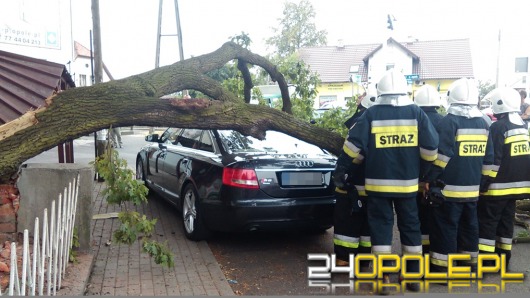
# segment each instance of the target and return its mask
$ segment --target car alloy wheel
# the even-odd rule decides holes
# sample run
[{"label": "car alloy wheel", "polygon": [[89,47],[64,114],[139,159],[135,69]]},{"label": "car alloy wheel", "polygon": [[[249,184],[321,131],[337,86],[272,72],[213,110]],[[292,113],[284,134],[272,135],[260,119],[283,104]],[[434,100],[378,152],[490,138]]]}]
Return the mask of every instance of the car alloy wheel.
[{"label": "car alloy wheel", "polygon": [[136,179],[139,180],[145,181],[145,176],[143,166],[143,162],[141,158],[139,158],[137,159],[136,168]]},{"label": "car alloy wheel", "polygon": [[197,241],[206,239],[209,233],[209,232],[203,224],[201,216],[199,212],[200,208],[197,194],[193,187],[194,186],[190,184],[186,186],[182,202],[182,215],[184,230],[186,237],[192,240]]}]

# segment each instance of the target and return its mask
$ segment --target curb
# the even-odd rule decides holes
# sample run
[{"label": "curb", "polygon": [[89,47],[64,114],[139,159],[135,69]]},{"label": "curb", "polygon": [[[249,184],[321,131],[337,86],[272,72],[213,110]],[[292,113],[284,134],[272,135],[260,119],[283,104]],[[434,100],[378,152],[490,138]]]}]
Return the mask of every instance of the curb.
[{"label": "curb", "polygon": [[80,253],[76,256],[77,260],[77,263],[69,264],[66,270],[65,277],[61,284],[61,288],[57,291],[56,296],[84,296],[87,285],[90,277],[94,262],[94,258],[93,254],[89,253],[81,253],[77,252]]}]

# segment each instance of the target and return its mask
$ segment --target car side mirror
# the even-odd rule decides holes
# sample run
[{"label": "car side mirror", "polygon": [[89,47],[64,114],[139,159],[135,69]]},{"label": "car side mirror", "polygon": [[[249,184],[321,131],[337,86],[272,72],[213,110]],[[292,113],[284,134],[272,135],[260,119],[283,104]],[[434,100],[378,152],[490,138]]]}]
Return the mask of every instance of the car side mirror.
[{"label": "car side mirror", "polygon": [[145,141],[150,142],[159,142],[159,135],[157,134],[150,134],[152,135],[148,135],[145,137]]}]

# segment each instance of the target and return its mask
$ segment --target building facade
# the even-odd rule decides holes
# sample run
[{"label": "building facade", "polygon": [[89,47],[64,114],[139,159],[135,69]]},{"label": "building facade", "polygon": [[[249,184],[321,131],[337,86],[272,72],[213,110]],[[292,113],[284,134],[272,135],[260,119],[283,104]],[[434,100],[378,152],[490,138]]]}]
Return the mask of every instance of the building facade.
[{"label": "building facade", "polygon": [[407,78],[410,96],[414,97],[415,91],[424,84],[432,85],[440,92],[441,98],[445,99],[449,85],[454,81],[463,77],[474,78],[473,66],[469,39],[440,40],[430,41],[416,41],[399,42],[391,38],[380,44],[371,44],[315,47],[303,48],[299,51],[300,57],[311,69],[319,74],[322,83],[317,87],[318,95],[315,101],[315,109],[328,102],[336,102],[341,106],[354,97],[363,93],[370,84],[375,84],[386,70],[393,68],[399,69]]}]

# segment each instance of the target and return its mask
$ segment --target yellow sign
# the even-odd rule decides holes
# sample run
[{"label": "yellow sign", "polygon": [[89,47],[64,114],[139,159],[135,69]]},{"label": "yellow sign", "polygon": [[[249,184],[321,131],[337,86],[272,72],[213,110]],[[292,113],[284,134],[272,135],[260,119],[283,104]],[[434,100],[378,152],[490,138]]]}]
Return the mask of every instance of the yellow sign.
[{"label": "yellow sign", "polygon": [[461,142],[460,144],[459,151],[459,155],[462,156],[485,156],[486,144],[486,142]]},{"label": "yellow sign", "polygon": [[529,155],[530,153],[530,147],[528,142],[526,141],[522,142],[515,142],[511,144],[511,156]]},{"label": "yellow sign", "polygon": [[404,147],[413,147],[418,145],[417,131],[410,131],[412,132],[389,133],[376,133],[375,135],[376,141],[376,148]]}]

